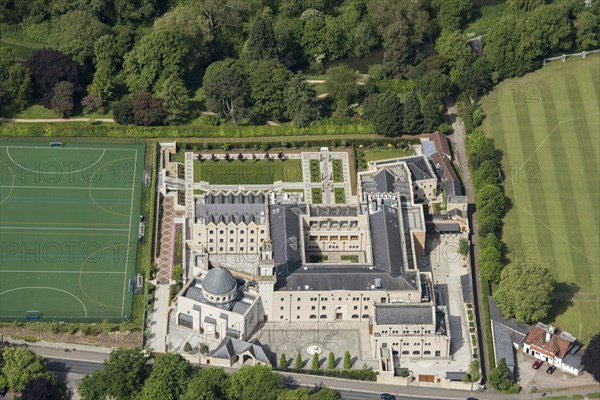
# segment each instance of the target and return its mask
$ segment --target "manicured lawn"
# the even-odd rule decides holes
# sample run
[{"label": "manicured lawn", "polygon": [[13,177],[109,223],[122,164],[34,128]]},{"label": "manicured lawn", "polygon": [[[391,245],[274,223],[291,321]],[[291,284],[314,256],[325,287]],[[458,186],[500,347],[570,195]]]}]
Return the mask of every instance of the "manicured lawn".
[{"label": "manicured lawn", "polygon": [[366,170],[367,166],[367,162],[395,158],[410,156],[414,155],[414,154],[411,148],[406,148],[404,147],[400,148],[390,147],[392,148],[380,147],[376,147],[374,148],[366,148],[357,150],[357,156],[359,164],[359,170],[361,171]]},{"label": "manicured lawn", "polygon": [[344,162],[340,159],[334,159],[333,161],[332,159],[333,178],[334,182],[344,182],[343,163]]},{"label": "manicured lawn", "polygon": [[321,180],[320,161],[315,159],[309,161],[310,177],[311,182],[321,182]]},{"label": "manicured lawn", "polygon": [[484,5],[482,4],[480,8],[481,16],[467,27],[463,32],[469,37],[474,37],[488,33],[491,28],[496,24],[501,17],[512,14],[515,15],[519,15],[526,14],[526,12],[509,8],[505,1],[500,3],[492,5]]},{"label": "manicured lawn", "polygon": [[208,160],[194,162],[194,181],[206,181],[212,184],[269,184],[280,180],[288,182],[302,182],[301,160],[248,160],[240,161],[236,159],[229,161],[222,160],[214,161]]},{"label": "manicured lawn", "polygon": [[14,118],[33,119],[52,119],[61,118],[53,110],[45,108],[44,106],[38,105],[33,105],[28,107],[14,116]]},{"label": "manicured lawn", "polygon": [[558,293],[555,298],[556,303],[549,321],[577,336],[586,343],[600,328],[599,298],[600,278],[600,182],[599,178],[600,162],[600,120],[598,111],[600,107],[600,56],[591,56],[585,60],[577,59],[549,64],[540,70],[520,78],[504,82],[482,102],[486,117],[482,130],[495,139],[497,147],[503,151],[506,193],[511,198],[512,206],[505,219],[503,239],[509,249],[508,258],[548,264],[556,270],[559,282]]},{"label": "manicured lawn", "polygon": [[334,188],[334,195],[335,203],[338,204],[344,204],[346,203],[345,192],[344,188]]},{"label": "manicured lawn", "polygon": [[317,204],[321,204],[322,202],[322,189],[320,188],[311,188],[311,191],[312,203]]}]

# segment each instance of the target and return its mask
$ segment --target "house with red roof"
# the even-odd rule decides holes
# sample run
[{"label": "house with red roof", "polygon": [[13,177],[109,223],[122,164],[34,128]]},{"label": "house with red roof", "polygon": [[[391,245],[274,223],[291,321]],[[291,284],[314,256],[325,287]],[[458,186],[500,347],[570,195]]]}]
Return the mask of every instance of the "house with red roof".
[{"label": "house with red roof", "polygon": [[578,375],[582,369],[580,356],[575,354],[579,349],[579,345],[576,338],[570,334],[555,327],[538,322],[536,325],[531,326],[523,343],[523,352],[532,356],[542,361],[554,366],[563,371],[574,375]]}]

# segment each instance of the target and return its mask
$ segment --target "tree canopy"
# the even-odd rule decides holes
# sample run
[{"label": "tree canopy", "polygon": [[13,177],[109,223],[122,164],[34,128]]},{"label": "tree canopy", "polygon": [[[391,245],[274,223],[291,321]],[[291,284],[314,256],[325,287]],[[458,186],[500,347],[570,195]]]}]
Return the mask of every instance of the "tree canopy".
[{"label": "tree canopy", "polygon": [[284,389],[281,376],[272,371],[270,367],[261,365],[252,367],[243,366],[234,374],[229,377],[229,385],[226,391],[230,397],[240,400],[276,400],[278,396]]},{"label": "tree canopy", "polygon": [[587,372],[590,373],[596,382],[600,382],[600,332],[599,334],[594,335],[585,349],[582,356],[582,364]]},{"label": "tree canopy", "polygon": [[555,272],[548,266],[520,261],[517,260],[506,266],[502,272],[498,288],[493,294],[499,308],[505,317],[514,317],[518,321],[524,323],[533,323],[544,320],[550,310],[556,279]]},{"label": "tree canopy", "polygon": [[192,369],[190,364],[181,355],[174,353],[164,353],[156,358],[150,374],[146,380],[140,394],[140,400],[177,400],[184,392],[188,382],[192,375]]},{"label": "tree canopy", "polygon": [[42,357],[30,350],[22,347],[8,347],[3,350],[2,355],[3,362],[2,373],[6,378],[9,388],[14,391],[18,392],[23,390],[28,382],[37,378],[43,378],[54,383],[54,376],[48,371],[46,366]]}]

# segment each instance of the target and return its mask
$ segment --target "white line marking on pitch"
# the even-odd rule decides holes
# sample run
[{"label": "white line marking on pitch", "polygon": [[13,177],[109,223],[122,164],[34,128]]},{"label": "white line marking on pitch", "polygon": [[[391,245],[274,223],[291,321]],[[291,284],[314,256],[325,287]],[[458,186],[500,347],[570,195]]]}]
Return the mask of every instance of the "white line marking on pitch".
[{"label": "white line marking on pitch", "polygon": [[109,271],[55,271],[49,270],[51,271],[35,270],[0,270],[0,274],[5,273],[42,273],[46,274],[53,273],[73,273],[82,274],[80,273],[87,274],[123,274],[126,272],[120,271],[111,272]]},{"label": "white line marking on pitch", "polygon": [[[135,149],[135,153],[134,170],[131,195],[130,217],[129,222],[129,238],[131,235],[131,224],[133,217],[133,208],[134,198],[135,178],[137,170],[137,149]],[[131,246],[127,246],[127,252],[126,259],[124,284],[123,289],[121,318],[123,318],[124,310],[124,305],[125,295],[127,288],[127,273],[128,269],[129,261],[130,250]]]},{"label": "white line marking on pitch", "polygon": [[[62,189],[85,190],[89,190],[89,187],[74,187],[52,186],[25,186],[17,185],[13,186],[5,185],[0,185],[0,188],[8,188],[13,187],[19,189],[19,188],[32,189]],[[123,188],[101,187],[92,187],[93,190],[122,190],[126,191],[133,190],[130,188]]]},{"label": "white line marking on pitch", "polygon": [[128,231],[127,229],[113,228],[83,228],[75,227],[71,228],[49,227],[22,227],[4,226],[0,226],[0,229],[10,229],[33,230],[82,230],[105,231]]},{"label": "white line marking on pitch", "polygon": [[78,170],[64,172],[50,171],[44,171],[34,170],[23,166],[15,161],[10,154],[8,146],[6,152],[11,161],[17,166],[22,169],[35,173],[43,173],[61,175],[78,173],[88,169],[99,163],[103,158],[107,149],[102,149],[103,151],[100,157],[92,164]]},{"label": "white line marking on pitch", "polygon": [[137,149],[112,148],[94,148],[72,147],[64,147],[59,149],[55,148],[48,147],[24,146],[0,146],[0,148],[18,148],[29,149],[33,149],[54,150],[52,151],[61,150],[94,150],[117,151],[137,151]]}]

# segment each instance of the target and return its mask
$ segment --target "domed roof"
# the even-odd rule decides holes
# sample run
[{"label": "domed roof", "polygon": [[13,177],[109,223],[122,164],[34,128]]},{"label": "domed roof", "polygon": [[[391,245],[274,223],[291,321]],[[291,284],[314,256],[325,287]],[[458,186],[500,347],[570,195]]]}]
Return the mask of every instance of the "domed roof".
[{"label": "domed roof", "polygon": [[229,270],[225,268],[213,268],[207,272],[202,282],[202,288],[208,293],[216,295],[220,295],[227,294],[237,288],[237,283],[235,279]]}]

